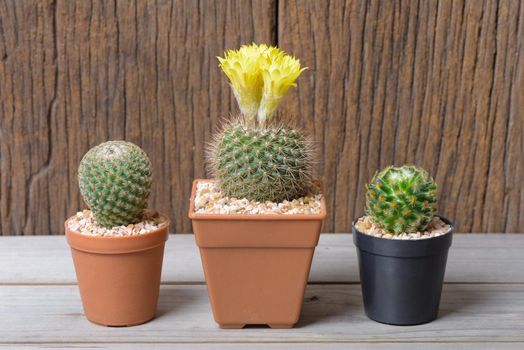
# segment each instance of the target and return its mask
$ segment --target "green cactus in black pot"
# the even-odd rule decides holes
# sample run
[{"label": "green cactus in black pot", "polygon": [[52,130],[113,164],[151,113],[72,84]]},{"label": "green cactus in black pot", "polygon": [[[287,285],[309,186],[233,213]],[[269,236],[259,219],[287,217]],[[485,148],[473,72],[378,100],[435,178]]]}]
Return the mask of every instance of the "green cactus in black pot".
[{"label": "green cactus in black pot", "polygon": [[367,186],[367,202],[366,211],[375,225],[392,234],[411,233],[424,231],[431,222],[436,212],[436,191],[437,185],[425,170],[413,165],[404,165],[400,167],[390,166],[377,173]]}]

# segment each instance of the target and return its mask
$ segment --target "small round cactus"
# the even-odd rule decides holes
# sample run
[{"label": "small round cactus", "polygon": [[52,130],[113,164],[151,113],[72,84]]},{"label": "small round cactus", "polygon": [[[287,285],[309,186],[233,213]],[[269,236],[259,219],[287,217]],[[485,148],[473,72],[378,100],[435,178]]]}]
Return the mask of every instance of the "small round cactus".
[{"label": "small round cactus", "polygon": [[436,184],[424,169],[411,165],[405,165],[400,167],[389,166],[376,174],[367,186],[367,205],[366,212],[377,226],[392,234],[411,233],[425,230],[433,218],[436,212]]},{"label": "small round cactus", "polygon": [[240,121],[229,123],[218,135],[210,148],[209,156],[215,177],[222,191],[226,196],[238,198],[247,198],[251,200],[279,202],[283,200],[290,200],[306,195],[311,188],[312,175],[311,170],[312,149],[311,143],[298,132],[291,128],[280,126],[258,128],[248,127]]},{"label": "small round cactus", "polygon": [[151,189],[152,178],[151,163],[146,153],[139,147],[129,142],[121,141],[110,141],[95,146],[86,153],[80,163],[78,173],[79,187],[84,200],[93,213],[96,220],[100,225],[109,228],[121,225],[126,225],[138,222],[142,219],[143,212],[147,207],[147,202]]}]

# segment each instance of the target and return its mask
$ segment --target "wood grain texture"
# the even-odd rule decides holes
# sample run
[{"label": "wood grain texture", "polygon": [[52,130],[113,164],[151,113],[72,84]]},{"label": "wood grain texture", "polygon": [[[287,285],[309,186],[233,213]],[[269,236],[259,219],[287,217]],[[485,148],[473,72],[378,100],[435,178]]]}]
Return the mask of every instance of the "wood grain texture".
[{"label": "wood grain texture", "polygon": [[278,45],[297,56],[310,68],[300,80],[298,91],[286,104],[287,110],[299,116],[303,125],[313,132],[321,151],[319,172],[323,180],[330,209],[330,217],[324,228],[329,231],[348,231],[353,218],[363,212],[365,183],[371,178],[376,170],[390,164],[415,163],[424,167],[434,175],[439,185],[440,212],[454,221],[460,232],[524,232],[524,148],[523,144],[524,120],[522,115],[524,90],[524,8],[521,1],[321,1],[290,0],[279,2]]},{"label": "wood grain texture", "polygon": [[[524,284],[524,235],[510,234],[503,235],[495,234],[456,234],[453,238],[453,242],[449,255],[445,278],[445,283],[498,283],[502,284],[515,283]],[[73,284],[77,282],[68,246],[64,237],[53,237],[39,236],[17,237],[0,237],[0,285]],[[315,252],[309,278],[309,283],[317,284],[356,284],[360,282],[356,250],[350,234],[322,234]],[[198,248],[193,235],[170,235],[166,244],[162,276],[162,284],[204,284],[205,281]]]},{"label": "wood grain texture", "polygon": [[[188,235],[176,235],[169,240],[165,255],[163,282],[161,286],[156,318],[149,323],[134,327],[103,327],[89,323],[83,313],[77,286],[73,284],[74,274],[67,250],[64,237],[0,237],[0,348],[15,349],[54,349],[58,348],[91,349],[133,349],[140,345],[163,349],[359,349],[521,349],[524,345],[524,290],[521,253],[524,242],[524,235],[456,235],[451,249],[438,319],[429,324],[401,328],[371,321],[364,314],[360,286],[354,276],[356,272],[355,250],[348,235],[322,235],[311,273],[314,283],[307,286],[300,321],[294,329],[276,330],[263,327],[250,327],[240,330],[220,330],[213,320],[205,285],[201,281],[200,261],[193,237]],[[342,275],[337,267],[342,267],[346,272]]]},{"label": "wood grain texture", "polygon": [[192,178],[205,176],[204,147],[220,118],[238,110],[225,78],[218,69],[215,57],[227,49],[252,41],[275,43],[301,59],[310,69],[299,79],[299,87],[284,104],[287,111],[296,114],[300,125],[312,132],[320,150],[319,174],[324,183],[330,214],[323,231],[348,232],[353,218],[363,212],[364,200],[363,188],[376,169],[392,163],[414,162],[427,168],[438,180],[441,213],[454,221],[460,232],[524,232],[524,120],[521,111],[524,107],[524,7],[519,0],[450,1],[278,0],[144,0],[130,1],[4,0],[0,2],[0,235],[62,234],[64,219],[83,206],[76,183],[77,165],[87,149],[107,139],[125,139],[138,144],[152,157],[155,181],[151,206],[170,215],[174,232],[191,232],[187,211]]},{"label": "wood grain texture", "polygon": [[447,342],[452,349],[455,343],[477,343],[482,342],[517,343],[524,344],[524,285],[445,285],[443,289],[439,317],[430,324],[406,327],[386,325],[369,320],[364,312],[360,285],[307,285],[301,316],[295,328],[284,330],[274,330],[263,327],[223,331],[217,326],[213,319],[205,285],[161,286],[156,319],[146,324],[134,327],[102,327],[89,323],[83,315],[78,286],[0,286],[0,313],[8,317],[0,317],[0,344],[82,343],[103,344],[131,342],[135,344],[176,343],[260,343],[264,344],[281,343],[420,343]]},{"label": "wood grain texture", "polygon": [[[415,342],[411,343],[332,343],[270,343],[256,344],[251,342],[237,343],[204,343],[200,344],[178,343],[146,343],[150,346],[154,346],[154,349],[167,350],[242,350],[246,349],[255,350],[285,350],[289,349],[294,350],[417,350],[423,348],[429,350],[443,350],[451,348],[449,342],[441,342],[428,343],[424,342],[420,343]],[[4,345],[0,344],[0,349],[19,350],[51,349],[56,350],[67,346],[68,349],[83,350],[101,349],[120,350],[135,350],[138,344],[132,343],[77,343],[71,344],[66,342],[57,343],[35,344],[14,344]],[[523,343],[518,342],[512,343],[495,343],[491,342],[473,343],[452,343],[453,349],[460,350],[522,350]]]},{"label": "wood grain texture", "polygon": [[82,207],[76,180],[78,162],[89,148],[108,139],[126,139],[139,145],[150,155],[154,168],[154,184],[151,206],[169,214],[172,220],[172,229],[178,232],[188,232],[191,228],[187,215],[187,206],[192,178],[204,176],[204,147],[218,119],[227,115],[236,108],[227,83],[219,71],[215,57],[223,53],[224,49],[255,40],[272,43],[275,38],[275,2],[263,0],[207,1],[124,0],[106,1],[58,1],[2,1],[0,5],[0,57],[0,98],[2,102],[1,131],[1,153],[0,232],[4,234],[49,234],[62,231],[63,220]]}]

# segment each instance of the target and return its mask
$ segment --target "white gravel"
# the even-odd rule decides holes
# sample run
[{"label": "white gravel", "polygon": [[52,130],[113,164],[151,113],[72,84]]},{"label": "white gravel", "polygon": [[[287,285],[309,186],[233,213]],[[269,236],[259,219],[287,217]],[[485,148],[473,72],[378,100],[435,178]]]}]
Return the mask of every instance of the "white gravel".
[{"label": "white gravel", "polygon": [[451,227],[438,217],[434,217],[432,222],[430,223],[425,231],[407,234],[407,233],[396,235],[386,232],[375,225],[369,216],[363,216],[355,223],[355,227],[360,231],[364,233],[375,237],[389,239],[408,240],[427,239],[443,235],[450,232]]},{"label": "white gravel", "polygon": [[68,222],[69,228],[73,231],[79,232],[82,234],[92,236],[128,236],[139,235],[154,231],[166,224],[167,220],[156,211],[146,210],[144,214],[144,221],[134,224],[113,227],[108,229],[98,224],[90,210],[84,210],[76,213]]},{"label": "white gravel", "polygon": [[243,199],[231,198],[223,196],[214,182],[204,182],[202,181],[197,183],[197,188],[195,198],[195,207],[194,212],[200,214],[285,214],[289,215],[294,214],[319,214],[321,211],[321,194],[310,195],[289,201],[285,200],[281,203],[252,201],[244,198]]}]

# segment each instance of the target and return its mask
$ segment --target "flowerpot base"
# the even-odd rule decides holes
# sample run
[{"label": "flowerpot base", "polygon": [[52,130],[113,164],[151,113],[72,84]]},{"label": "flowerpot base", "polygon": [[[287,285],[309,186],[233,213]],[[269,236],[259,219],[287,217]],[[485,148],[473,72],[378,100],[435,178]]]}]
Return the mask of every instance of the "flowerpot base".
[{"label": "flowerpot base", "polygon": [[241,329],[245,327],[247,325],[245,324],[219,324],[219,327],[222,329]]},{"label": "flowerpot base", "polygon": [[141,325],[146,323],[154,319],[154,315],[153,317],[149,317],[146,319],[139,321],[121,324],[118,324],[103,322],[96,321],[88,318],[88,320],[92,323],[100,326],[111,327],[129,327]]},{"label": "flowerpot base", "polygon": [[412,326],[421,325],[429,323],[433,321],[437,318],[437,314],[435,316],[422,321],[418,321],[414,323],[406,323],[392,322],[386,321],[376,317],[371,316],[368,312],[365,312],[366,315],[370,320],[383,324],[395,326]]},{"label": "flowerpot base", "polygon": [[294,324],[268,324],[268,326],[272,329],[289,329],[294,327]]},{"label": "flowerpot base", "polygon": [[[247,324],[219,324],[220,329],[240,329],[244,328]],[[268,324],[266,325],[272,329],[289,329],[294,327],[294,324]]]}]

